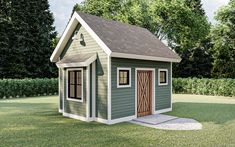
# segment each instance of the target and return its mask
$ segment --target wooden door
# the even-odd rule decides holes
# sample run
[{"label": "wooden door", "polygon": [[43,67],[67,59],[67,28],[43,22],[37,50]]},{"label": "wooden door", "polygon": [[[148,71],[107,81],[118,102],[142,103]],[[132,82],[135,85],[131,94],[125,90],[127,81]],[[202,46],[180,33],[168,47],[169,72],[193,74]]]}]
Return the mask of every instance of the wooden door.
[{"label": "wooden door", "polygon": [[151,114],[152,104],[152,71],[137,71],[137,115],[138,117],[142,116],[149,115]]}]

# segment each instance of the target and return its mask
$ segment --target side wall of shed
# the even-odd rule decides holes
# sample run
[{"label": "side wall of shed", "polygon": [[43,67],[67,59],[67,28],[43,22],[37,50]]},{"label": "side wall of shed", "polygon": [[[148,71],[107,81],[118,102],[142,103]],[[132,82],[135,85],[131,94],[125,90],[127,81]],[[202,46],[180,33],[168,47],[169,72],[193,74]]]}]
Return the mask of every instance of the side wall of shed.
[{"label": "side wall of shed", "polygon": [[[147,61],[143,60],[124,59],[118,58],[111,58],[111,81],[112,85],[111,92],[112,90],[111,97],[111,118],[114,119],[131,116],[135,115],[135,71],[136,68],[154,68],[155,70],[155,111],[163,110],[164,109],[171,108],[171,64],[172,63],[168,62]],[[117,88],[117,69],[118,67],[131,68],[131,87],[123,88]],[[158,84],[158,69],[168,69],[168,85],[164,85],[160,86]]]}]

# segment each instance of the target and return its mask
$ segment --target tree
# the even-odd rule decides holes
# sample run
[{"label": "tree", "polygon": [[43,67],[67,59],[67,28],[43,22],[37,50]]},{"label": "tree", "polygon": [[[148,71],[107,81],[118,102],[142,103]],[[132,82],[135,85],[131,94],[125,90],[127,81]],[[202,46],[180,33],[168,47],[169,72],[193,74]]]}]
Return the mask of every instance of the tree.
[{"label": "tree", "polygon": [[[207,23],[203,22],[205,23],[200,23],[203,24],[207,24],[207,26],[203,28],[208,29],[205,32],[204,36],[202,36],[202,39],[198,41],[198,43],[194,42],[193,44],[192,42],[192,46],[188,46],[184,49],[177,47],[174,49],[179,53],[180,53],[182,60],[181,62],[177,64],[173,64],[174,71],[173,72],[173,76],[176,77],[203,77],[210,78],[211,76],[212,64],[213,60],[212,58],[212,54],[210,50],[213,46],[211,42],[211,38],[209,36],[210,25],[207,21]],[[206,17],[205,12],[202,7],[201,0],[185,0],[185,4],[190,8],[192,12],[201,18],[205,21]],[[195,26],[195,29],[202,27],[198,25],[199,26]]]},{"label": "tree", "polygon": [[0,47],[2,54],[1,61],[2,65],[0,73],[2,78],[21,78],[28,77],[32,78],[49,77],[53,77],[58,73],[55,67],[50,63],[49,58],[53,50],[53,44],[52,40],[56,37],[57,34],[53,25],[54,20],[52,14],[49,9],[49,5],[47,0],[40,0],[42,1],[33,0],[29,1],[25,0],[20,0],[16,1],[10,0],[1,0],[0,21],[1,28],[0,32],[1,36],[5,36],[0,38],[0,43],[5,45]]},{"label": "tree", "polygon": [[209,24],[206,17],[205,16],[200,14],[201,13],[195,13],[195,9],[193,9],[185,4],[185,1],[181,0],[159,0],[150,6],[153,8],[153,16],[157,15],[155,23],[158,24],[157,30],[155,34],[161,39],[163,39],[167,40],[169,46],[173,49],[177,49],[176,51],[179,55],[183,54],[184,51],[199,45],[201,40],[205,39],[209,32],[210,25]]},{"label": "tree", "polygon": [[202,16],[205,15],[205,12],[203,8],[202,9],[202,5],[201,0],[185,0],[186,5],[192,9],[194,13],[196,13],[202,15]]},{"label": "tree", "polygon": [[179,64],[174,64],[173,69],[173,77],[185,77],[183,78],[189,77],[208,78],[212,77],[211,76],[211,72],[213,65],[212,66],[213,60],[211,50],[211,49],[213,46],[212,41],[211,43],[211,38],[206,38],[205,40],[201,41],[200,45],[197,47],[192,48],[185,51],[183,53],[181,56],[182,60]]},{"label": "tree", "polygon": [[215,17],[217,21],[217,23],[213,26],[211,34],[213,41],[214,45],[213,52],[214,61],[213,66],[212,75],[217,78],[235,78],[235,10],[235,0],[230,0],[229,4],[226,6],[220,8],[217,13]]}]

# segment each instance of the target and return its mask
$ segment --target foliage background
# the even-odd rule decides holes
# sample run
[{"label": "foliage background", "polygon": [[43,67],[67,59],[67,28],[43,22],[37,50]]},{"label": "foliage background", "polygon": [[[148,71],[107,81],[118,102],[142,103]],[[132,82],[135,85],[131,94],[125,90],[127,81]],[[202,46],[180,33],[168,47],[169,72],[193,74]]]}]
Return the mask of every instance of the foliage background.
[{"label": "foliage background", "polygon": [[58,79],[56,78],[49,79],[47,78],[40,79],[36,78],[37,79],[6,79],[0,80],[0,99],[5,98],[14,98],[23,97],[36,96],[49,95],[53,95],[58,94]]},{"label": "foliage background", "polygon": [[57,34],[53,25],[54,19],[52,14],[49,9],[49,5],[47,0],[29,0],[0,0],[0,62],[0,78],[42,78],[46,77],[48,78],[57,76],[57,69],[55,65],[50,62],[49,58],[53,51],[55,44],[53,44],[53,40],[55,39]]}]

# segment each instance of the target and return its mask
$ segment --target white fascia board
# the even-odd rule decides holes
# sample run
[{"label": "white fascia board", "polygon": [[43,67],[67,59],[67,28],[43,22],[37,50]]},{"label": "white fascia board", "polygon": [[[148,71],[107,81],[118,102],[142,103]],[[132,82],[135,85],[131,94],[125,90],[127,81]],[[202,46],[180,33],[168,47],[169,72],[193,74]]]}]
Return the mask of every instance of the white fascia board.
[{"label": "white fascia board", "polygon": [[85,29],[93,38],[104,51],[109,57],[111,53],[111,51],[107,46],[99,37],[89,26],[79,15],[76,11],[74,14],[79,23],[85,28]]},{"label": "white fascia board", "polygon": [[156,61],[171,62],[179,62],[182,60],[180,59],[174,59],[170,58],[158,57],[148,56],[142,55],[130,54],[122,53],[112,52],[111,55],[111,57],[123,58],[132,59],[147,60]]},{"label": "white fascia board", "polygon": [[59,41],[57,45],[50,58],[50,61],[53,62],[57,62],[59,59],[59,57],[67,43],[69,39],[76,27],[78,23],[77,19],[76,21],[75,19],[76,19],[75,15],[73,15],[69,22],[69,23],[66,28]]}]

